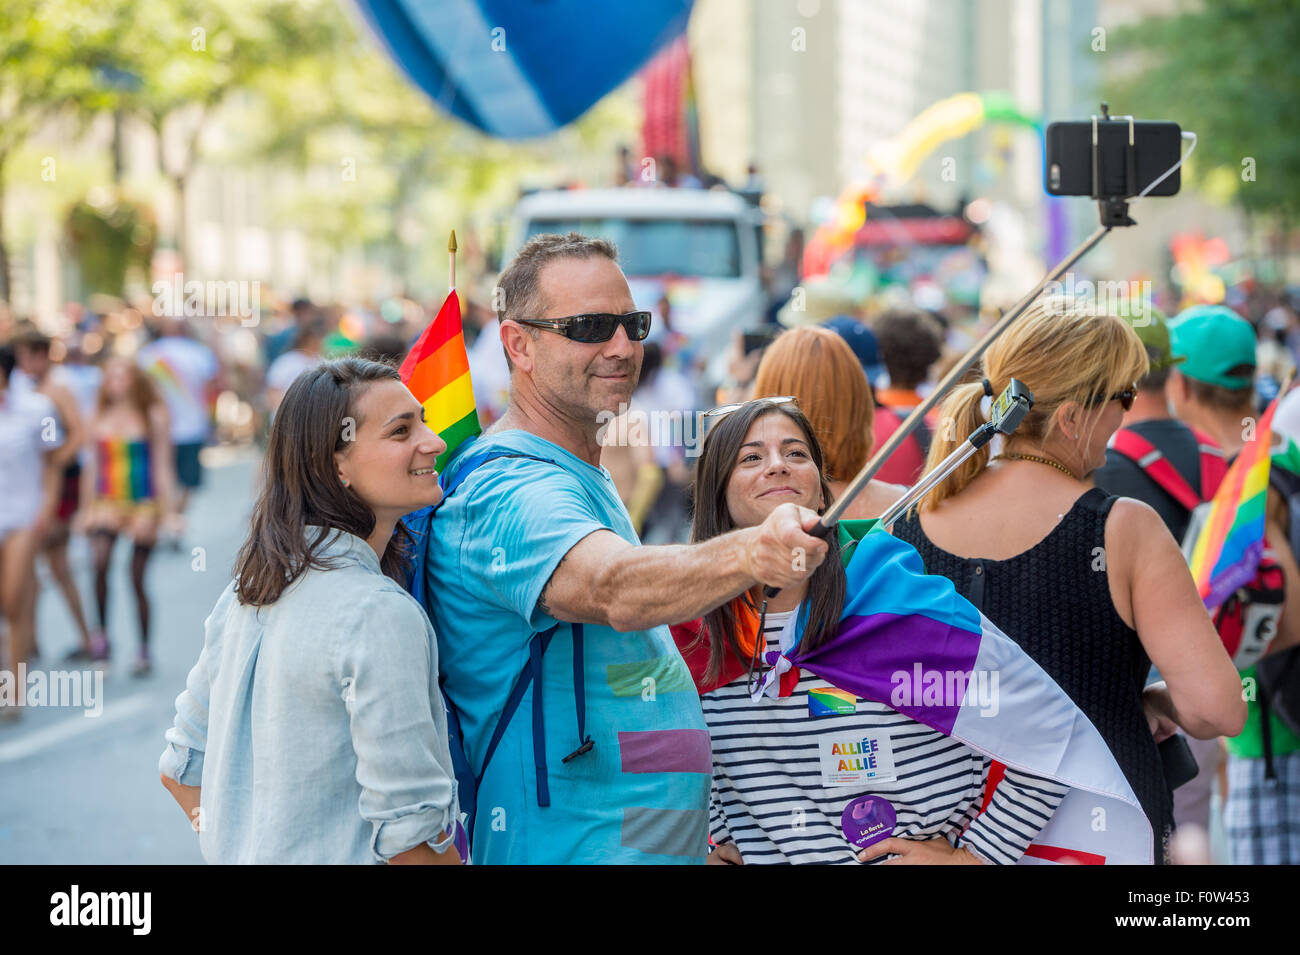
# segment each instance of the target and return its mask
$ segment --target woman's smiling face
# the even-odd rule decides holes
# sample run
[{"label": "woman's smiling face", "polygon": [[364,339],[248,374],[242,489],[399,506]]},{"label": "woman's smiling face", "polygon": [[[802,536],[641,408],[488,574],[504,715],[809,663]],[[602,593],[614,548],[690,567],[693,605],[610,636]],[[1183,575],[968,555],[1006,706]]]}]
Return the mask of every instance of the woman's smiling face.
[{"label": "woman's smiling face", "polygon": [[335,454],[340,479],[346,480],[353,491],[378,517],[394,514],[399,516],[439,502],[442,496],[433,462],[446,448],[446,444],[424,424],[422,407],[405,385],[395,379],[371,383],[356,401],[355,433],[345,450]]},{"label": "woman's smiling face", "polygon": [[753,422],[738,453],[726,488],[726,504],[736,527],[758,526],[779,504],[791,502],[819,511],[823,507],[820,474],[804,434],[798,424],[784,413],[774,411],[762,415]]}]

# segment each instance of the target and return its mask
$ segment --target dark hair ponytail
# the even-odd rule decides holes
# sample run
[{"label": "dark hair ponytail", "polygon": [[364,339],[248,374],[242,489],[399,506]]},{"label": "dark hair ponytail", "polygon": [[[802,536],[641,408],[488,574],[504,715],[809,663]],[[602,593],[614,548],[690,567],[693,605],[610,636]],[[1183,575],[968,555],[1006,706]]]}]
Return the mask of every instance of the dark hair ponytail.
[{"label": "dark hair ponytail", "polygon": [[[320,548],[336,529],[367,539],[376,527],[373,511],[351,490],[343,486],[336,473],[335,454],[344,449],[356,419],[355,407],[362,393],[372,382],[401,379],[393,366],[351,357],[327,361],[300,375],[288,389],[275,415],[264,460],[263,485],[253,511],[250,533],[235,561],[236,595],[241,604],[261,607],[276,602],[287,587],[309,568],[328,569],[330,565],[317,556]],[[410,540],[400,524],[381,560],[381,567],[388,576],[404,582]],[[322,530],[307,541],[307,526],[318,525]]]}]

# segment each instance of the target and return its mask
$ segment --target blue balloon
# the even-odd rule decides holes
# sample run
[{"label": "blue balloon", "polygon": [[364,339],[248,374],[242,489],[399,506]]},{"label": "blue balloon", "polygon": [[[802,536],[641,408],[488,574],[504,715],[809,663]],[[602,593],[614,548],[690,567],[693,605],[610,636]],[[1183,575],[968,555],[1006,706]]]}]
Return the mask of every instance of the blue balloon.
[{"label": "blue balloon", "polygon": [[400,68],[441,108],[493,136],[512,140],[546,135],[574,120],[626,79],[686,28],[692,0],[638,0],[634,3],[592,2],[588,0],[355,0],[362,14]]}]

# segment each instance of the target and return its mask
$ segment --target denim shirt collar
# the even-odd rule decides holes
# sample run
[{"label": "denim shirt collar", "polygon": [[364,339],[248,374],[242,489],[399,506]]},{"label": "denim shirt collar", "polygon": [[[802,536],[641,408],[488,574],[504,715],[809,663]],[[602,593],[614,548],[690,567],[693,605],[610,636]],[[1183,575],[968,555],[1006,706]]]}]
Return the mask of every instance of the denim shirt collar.
[{"label": "denim shirt collar", "polygon": [[[355,535],[340,529],[330,529],[329,534],[318,551],[318,556],[360,565],[375,573],[382,573],[380,562],[376,553],[367,541]],[[305,525],[305,535],[308,541],[315,540],[322,528],[318,525]]]}]

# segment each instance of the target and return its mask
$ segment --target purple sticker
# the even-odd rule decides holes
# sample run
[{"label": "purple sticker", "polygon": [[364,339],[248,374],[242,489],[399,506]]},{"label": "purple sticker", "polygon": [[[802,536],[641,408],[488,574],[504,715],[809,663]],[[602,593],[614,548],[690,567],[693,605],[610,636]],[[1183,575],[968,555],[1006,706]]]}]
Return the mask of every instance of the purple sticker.
[{"label": "purple sticker", "polygon": [[844,809],[842,815],[842,828],[848,840],[858,851],[891,836],[896,823],[896,813],[890,802],[878,796],[866,795],[853,800]]}]

